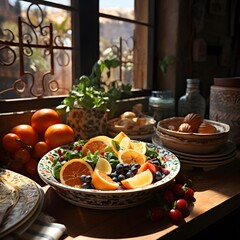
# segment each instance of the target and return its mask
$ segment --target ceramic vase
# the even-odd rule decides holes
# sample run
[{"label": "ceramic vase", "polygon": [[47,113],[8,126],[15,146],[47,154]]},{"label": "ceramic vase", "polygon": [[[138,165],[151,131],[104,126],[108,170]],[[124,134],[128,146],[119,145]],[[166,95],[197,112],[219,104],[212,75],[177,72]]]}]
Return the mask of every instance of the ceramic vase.
[{"label": "ceramic vase", "polygon": [[219,86],[213,86],[215,85],[211,86],[210,99],[210,105],[209,116],[210,120],[218,121],[221,122],[226,123],[230,125],[230,136],[229,138],[238,145],[240,145],[240,88],[225,87]]},{"label": "ceramic vase", "polygon": [[108,115],[105,111],[98,109],[87,109],[79,107],[80,108],[75,108],[70,111],[67,116],[67,121],[68,125],[72,127],[74,131],[75,135],[75,140],[80,140],[78,139],[86,140],[99,135],[107,135],[107,119]]}]

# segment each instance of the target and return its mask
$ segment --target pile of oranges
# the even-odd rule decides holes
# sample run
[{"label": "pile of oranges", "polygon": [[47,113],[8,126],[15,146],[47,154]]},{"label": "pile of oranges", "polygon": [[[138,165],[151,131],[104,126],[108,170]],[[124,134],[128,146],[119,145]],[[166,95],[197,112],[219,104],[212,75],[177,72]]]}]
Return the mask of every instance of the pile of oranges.
[{"label": "pile of oranges", "polygon": [[31,124],[25,124],[25,123],[14,126],[8,133],[3,136],[2,141],[2,145],[5,152],[6,152],[7,158],[6,164],[8,169],[21,173],[25,172],[32,175],[37,173],[37,166],[39,159],[43,157],[47,152],[59,146],[71,143],[74,141],[74,132],[72,128],[68,125],[63,123],[60,116],[54,109],[48,108],[44,108],[34,112],[31,117]]}]

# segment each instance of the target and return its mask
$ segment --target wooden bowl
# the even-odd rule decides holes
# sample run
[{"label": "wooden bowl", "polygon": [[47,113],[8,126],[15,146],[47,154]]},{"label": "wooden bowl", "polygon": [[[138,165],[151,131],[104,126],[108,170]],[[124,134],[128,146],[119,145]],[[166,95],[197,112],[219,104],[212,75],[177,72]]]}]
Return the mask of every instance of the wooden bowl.
[{"label": "wooden bowl", "polygon": [[175,150],[182,152],[194,154],[208,154],[218,150],[228,140],[230,128],[228,124],[218,122],[204,119],[204,123],[205,122],[214,126],[218,130],[214,133],[190,133],[182,132],[178,131],[178,127],[180,126],[183,121],[184,117],[174,117],[159,121],[156,129],[156,133],[162,141],[163,145],[170,149]]}]

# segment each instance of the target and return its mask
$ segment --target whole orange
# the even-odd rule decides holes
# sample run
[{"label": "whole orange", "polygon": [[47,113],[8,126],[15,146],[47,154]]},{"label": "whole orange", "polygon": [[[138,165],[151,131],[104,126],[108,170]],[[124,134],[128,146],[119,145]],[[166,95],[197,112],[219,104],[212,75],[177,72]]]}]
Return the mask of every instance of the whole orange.
[{"label": "whole orange", "polygon": [[43,141],[39,141],[39,143],[38,141],[34,147],[35,156],[38,158],[42,158],[49,150],[50,152],[50,147],[48,146],[46,142]]},{"label": "whole orange", "polygon": [[23,164],[25,164],[31,159],[31,155],[28,149],[26,148],[21,148],[17,150],[14,154],[14,159],[15,161],[19,161]]},{"label": "whole orange", "polygon": [[22,147],[22,144],[20,140],[19,136],[14,133],[9,133],[5,134],[2,140],[2,144],[4,149],[9,152],[11,153],[15,153],[14,152]]},{"label": "whole orange", "polygon": [[74,132],[72,128],[68,125],[66,124],[60,123],[58,124],[54,124],[47,128],[44,135],[45,141],[50,148],[52,149],[60,146],[69,144],[74,142]]},{"label": "whole orange", "polygon": [[47,128],[52,125],[55,124],[60,123],[62,122],[60,117],[58,113],[54,109],[46,108],[42,108],[44,109],[40,109],[33,113],[32,117],[31,118],[31,124],[34,129],[40,134],[44,134]]},{"label": "whole orange", "polygon": [[21,142],[25,144],[25,145],[29,145],[33,147],[38,141],[38,134],[32,126],[27,124],[19,124],[21,125],[17,125],[10,130],[10,133],[14,133],[20,138]]}]

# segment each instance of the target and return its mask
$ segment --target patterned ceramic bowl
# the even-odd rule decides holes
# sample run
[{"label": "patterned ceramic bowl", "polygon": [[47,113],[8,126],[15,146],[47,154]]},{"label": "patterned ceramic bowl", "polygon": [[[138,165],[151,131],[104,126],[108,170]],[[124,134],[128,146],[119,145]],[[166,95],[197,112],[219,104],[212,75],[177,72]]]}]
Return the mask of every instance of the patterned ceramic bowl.
[{"label": "patterned ceramic bowl", "polygon": [[52,173],[53,155],[56,154],[57,148],[53,150],[48,153],[39,161],[38,168],[38,173],[40,177],[43,181],[51,186],[62,198],[71,203],[78,206],[95,209],[121,209],[130,207],[138,205],[150,199],[154,196],[155,192],[171,182],[175,178],[178,173],[180,169],[180,161],[174,154],[162,147],[147,143],[149,147],[154,149],[158,149],[163,158],[170,173],[161,180],[143,188],[132,189],[128,190],[124,190],[104,191],[92,189],[82,189],[68,186],[62,184],[54,178],[54,176]]}]

